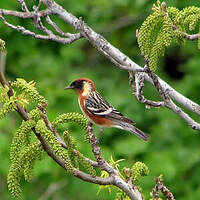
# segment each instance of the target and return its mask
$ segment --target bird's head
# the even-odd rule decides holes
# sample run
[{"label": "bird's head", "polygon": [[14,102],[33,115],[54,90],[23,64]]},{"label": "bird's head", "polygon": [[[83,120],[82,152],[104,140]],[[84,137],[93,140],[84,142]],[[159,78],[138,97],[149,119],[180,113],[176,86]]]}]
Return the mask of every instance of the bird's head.
[{"label": "bird's head", "polygon": [[82,94],[83,96],[87,96],[87,95],[90,91],[95,90],[95,87],[93,81],[90,80],[86,78],[80,78],[74,81],[68,86],[63,89],[67,90],[65,89],[71,89],[75,90],[78,94]]}]

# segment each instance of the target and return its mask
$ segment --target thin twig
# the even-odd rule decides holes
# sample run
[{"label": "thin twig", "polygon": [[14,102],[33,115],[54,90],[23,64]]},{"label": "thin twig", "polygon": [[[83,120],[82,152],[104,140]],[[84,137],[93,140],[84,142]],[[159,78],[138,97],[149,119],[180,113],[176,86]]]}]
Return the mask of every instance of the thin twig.
[{"label": "thin twig", "polygon": [[88,124],[88,132],[90,139],[91,143],[92,151],[100,169],[107,171],[110,174],[118,174],[118,172],[106,162],[101,154],[101,150],[98,144],[99,142],[98,143],[98,138],[94,135],[92,125],[93,125],[90,121]]},{"label": "thin twig", "polygon": [[132,72],[129,72],[129,82],[131,89],[132,87],[132,92],[133,94],[139,101],[148,106],[159,107],[163,106],[166,104],[162,101],[153,101],[145,98],[142,93],[143,93],[144,81],[144,72],[136,72],[135,75],[135,85],[134,87],[133,81],[133,77]]},{"label": "thin twig", "polygon": [[158,198],[158,191],[160,190],[164,196],[165,196],[167,200],[175,200],[174,196],[173,195],[171,191],[170,193],[170,191],[163,183],[160,177],[158,177],[155,179],[156,185],[154,189],[153,188],[153,193],[155,196],[154,195],[154,200],[157,200]]},{"label": "thin twig", "polygon": [[6,61],[7,51],[1,51],[0,60],[0,71],[2,71],[3,75],[5,73],[6,63]]},{"label": "thin twig", "polygon": [[51,20],[50,16],[47,16],[46,18],[46,22],[54,28],[56,32],[60,34],[61,36],[68,37],[72,38],[73,37],[77,39],[79,39],[83,36],[79,33],[73,34],[69,33],[66,33],[61,30],[57,25],[56,23]]},{"label": "thin twig", "polygon": [[[22,12],[10,10],[2,9],[0,9],[0,15],[9,16],[13,16],[25,19],[29,19],[27,18],[33,19],[35,14],[33,13],[35,12]],[[46,10],[42,10],[38,12],[38,15],[41,17],[45,17],[51,14],[51,11],[48,9],[44,9]]]},{"label": "thin twig", "polygon": [[145,70],[151,78],[153,80],[154,84],[155,87],[162,98],[163,98],[164,104],[165,107],[168,108],[181,117],[192,129],[196,130],[200,130],[200,124],[195,121],[187,114],[178,106],[173,102],[169,94],[168,90],[166,90],[164,91],[158,79],[157,75],[153,73],[150,69],[147,60]]},{"label": "thin twig", "polygon": [[20,4],[23,11],[25,12],[29,12],[29,10],[24,0],[17,0],[19,4]]}]

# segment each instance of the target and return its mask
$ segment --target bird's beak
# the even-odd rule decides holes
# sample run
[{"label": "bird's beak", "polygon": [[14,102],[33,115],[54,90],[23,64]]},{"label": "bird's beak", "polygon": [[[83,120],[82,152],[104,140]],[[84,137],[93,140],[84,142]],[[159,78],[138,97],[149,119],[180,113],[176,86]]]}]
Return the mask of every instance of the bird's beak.
[{"label": "bird's beak", "polygon": [[63,89],[65,90],[70,89],[74,89],[74,86],[68,86]]}]

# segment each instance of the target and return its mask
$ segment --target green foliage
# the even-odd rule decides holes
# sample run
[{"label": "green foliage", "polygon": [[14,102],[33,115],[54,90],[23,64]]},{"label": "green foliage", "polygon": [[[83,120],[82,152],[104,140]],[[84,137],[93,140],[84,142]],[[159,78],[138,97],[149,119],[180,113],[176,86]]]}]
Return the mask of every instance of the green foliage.
[{"label": "green foliage", "polygon": [[65,142],[67,146],[68,153],[72,163],[75,168],[79,168],[79,164],[81,164],[87,171],[87,172],[93,176],[96,176],[96,172],[93,167],[86,159],[83,154],[78,151],[77,148],[77,144],[74,138],[70,135],[68,131],[65,130],[63,133],[63,137]]},{"label": "green foliage", "polygon": [[10,99],[8,96],[9,87],[6,84],[4,87],[0,85],[0,103],[4,104],[3,105],[0,109],[0,119],[1,119],[6,116],[9,112],[14,111],[14,109],[17,107],[15,106],[16,98],[14,94]]},{"label": "green foliage", "polygon": [[10,157],[12,162],[14,162],[17,158],[18,160],[18,155],[21,150],[26,147],[30,144],[30,134],[32,130],[32,129],[36,124],[36,122],[32,120],[27,120],[29,121],[22,121],[22,123],[18,130],[16,132],[12,140],[11,146],[10,149]]},{"label": "green foliage", "polygon": [[90,174],[93,176],[96,176],[96,172],[92,165],[87,161],[83,155],[83,154],[78,151],[76,151],[75,155],[77,156],[78,160],[78,161],[89,173]]},{"label": "green foliage", "polygon": [[66,123],[73,122],[81,126],[81,127],[84,131],[85,135],[84,134],[85,138],[85,141],[88,142],[90,141],[87,129],[88,127],[88,122],[87,118],[83,115],[78,113],[67,113],[63,114],[57,117],[52,123],[54,127],[57,127],[62,124]]},{"label": "green foliage", "polygon": [[56,155],[65,160],[65,166],[68,172],[71,173],[73,172],[73,168],[74,168],[72,164],[69,156],[67,151],[63,149],[61,145],[58,141],[55,135],[53,135],[51,131],[47,129],[47,128],[43,120],[39,120],[36,125],[35,127],[36,131],[42,135],[49,144]]},{"label": "green foliage", "polygon": [[176,26],[177,25],[180,29],[181,27],[184,32],[186,28],[189,28],[190,31],[193,31],[196,27],[200,19],[200,8],[193,6],[189,7],[187,7],[180,11],[177,15],[175,19]]},{"label": "green foliage", "polygon": [[[123,177],[120,172],[119,165],[120,162],[124,160],[125,159],[122,159],[115,161],[114,160],[112,156],[112,154],[109,161],[109,164],[116,169],[121,177],[123,178]],[[107,185],[103,186],[105,185],[100,185],[97,193],[98,194],[100,193],[102,189],[106,189],[110,192],[108,193],[111,193],[111,190],[112,186],[111,185]],[[101,177],[105,178],[109,176],[109,174],[105,171],[101,171]]]},{"label": "green foliage", "polygon": [[[31,110],[28,114],[30,119],[26,121],[22,121],[22,124],[16,132],[12,140],[10,151],[10,157],[12,163],[10,167],[7,179],[9,189],[12,195],[15,197],[19,196],[21,193],[20,183],[21,177],[23,172],[25,180],[29,181],[32,179],[35,160],[41,159],[41,150],[42,150],[39,140],[31,144],[31,136],[32,130],[36,130],[37,134],[40,135],[41,134],[46,141],[50,146],[54,154],[65,161],[65,167],[69,173],[73,173],[74,167],[79,167],[79,162],[92,176],[96,176],[96,172],[89,162],[85,158],[80,152],[76,150],[77,146],[76,142],[73,137],[69,135],[68,131],[64,131],[63,135],[65,141],[67,145],[67,150],[63,148],[59,142],[56,137],[47,127],[43,119],[41,119],[43,115],[38,106],[37,108]],[[17,109],[17,103],[23,108],[27,108],[27,105],[33,102],[37,103],[39,107],[44,106],[46,107],[47,103],[44,97],[40,95],[36,88],[34,87],[35,83],[32,81],[28,83],[23,79],[17,79],[11,86],[15,88],[13,91],[13,96],[8,97],[8,93],[9,89],[7,86],[1,88],[1,99],[0,99],[3,104],[1,111],[1,116],[3,116],[14,109]],[[88,123],[86,118],[84,116],[77,113],[69,113],[60,116],[54,121],[54,125],[58,125],[62,123],[70,122],[74,122],[79,125],[86,131]]]},{"label": "green foliage", "polygon": [[77,143],[74,138],[74,137],[71,136],[67,130],[66,129],[63,133],[63,138],[67,146],[68,153],[71,160],[72,164],[75,168],[79,168],[79,164],[78,161],[77,156],[74,155],[76,155],[75,152],[77,148]]},{"label": "green foliage", "polygon": [[137,184],[141,177],[146,176],[149,174],[149,170],[148,168],[144,163],[140,162],[136,162],[132,167],[131,169],[132,171],[132,180],[134,184]]},{"label": "green foliage", "polygon": [[32,144],[31,144],[22,150],[11,164],[7,178],[8,188],[13,196],[16,197],[18,197],[21,193],[20,181],[21,179],[21,173],[24,169],[24,175],[25,179],[29,181],[32,177],[33,165],[36,159],[40,158],[41,156],[42,149],[40,144],[38,141]]},{"label": "green foliage", "polygon": [[155,12],[149,16],[144,22],[141,27],[139,31],[138,39],[138,43],[142,53],[143,53],[146,59],[149,60],[149,64],[152,71],[155,71],[157,66],[158,59],[159,57],[164,55],[164,51],[167,46],[169,46],[173,38],[174,32],[172,26],[173,25],[172,21],[167,13],[166,8],[163,3],[161,4],[158,2],[157,8],[154,4],[153,11]]},{"label": "green foliage", "polygon": [[39,93],[34,86],[35,86],[35,85],[34,81],[30,81],[28,84],[24,79],[19,78],[14,82],[12,83],[12,87],[15,87],[21,90],[27,99],[31,99],[30,100],[37,103],[38,104],[47,104],[47,102],[45,98],[39,94]]},{"label": "green foliage", "polygon": [[140,28],[138,38],[138,42],[140,49],[142,53],[149,62],[150,70],[155,71],[157,67],[159,57],[164,56],[165,48],[169,46],[173,40],[179,43],[183,42],[184,36],[184,32],[186,32],[186,27],[188,26],[190,31],[194,31],[197,25],[199,25],[200,19],[200,8],[194,6],[185,8],[181,11],[174,7],[168,7],[167,9],[165,2],[159,3],[161,2],[157,1],[157,5],[154,5],[152,9],[154,14],[149,15]]}]

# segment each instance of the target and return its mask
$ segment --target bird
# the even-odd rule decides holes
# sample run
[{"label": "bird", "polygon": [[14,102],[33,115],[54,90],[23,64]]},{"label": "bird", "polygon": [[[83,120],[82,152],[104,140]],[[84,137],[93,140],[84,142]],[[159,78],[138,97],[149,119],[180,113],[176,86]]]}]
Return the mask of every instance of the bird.
[{"label": "bird", "polygon": [[70,85],[64,88],[66,90],[71,89],[75,91],[78,95],[78,102],[82,112],[87,117],[89,121],[103,128],[106,127],[113,127],[127,131],[135,135],[141,139],[145,141],[148,141],[149,137],[149,135],[140,130],[133,125],[137,124],[134,121],[127,118],[122,114],[118,111],[111,105],[97,92],[93,81],[87,78],[79,78],[71,83]]}]

